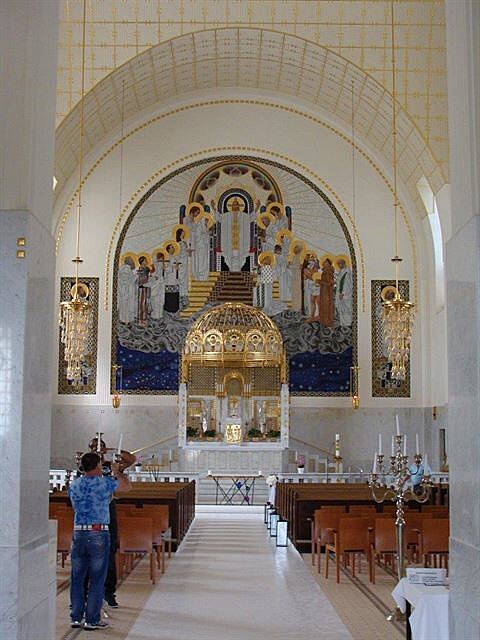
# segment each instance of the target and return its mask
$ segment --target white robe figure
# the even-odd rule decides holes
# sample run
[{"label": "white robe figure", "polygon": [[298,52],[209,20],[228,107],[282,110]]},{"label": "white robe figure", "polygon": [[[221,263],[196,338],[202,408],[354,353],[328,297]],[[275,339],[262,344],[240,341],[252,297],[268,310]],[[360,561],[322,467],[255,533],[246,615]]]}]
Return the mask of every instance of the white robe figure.
[{"label": "white robe figure", "polygon": [[345,267],[336,272],[336,283],[335,302],[338,313],[340,326],[351,326],[352,322],[352,302],[353,282],[351,269]]},{"label": "white robe figure", "polygon": [[188,295],[188,262],[189,258],[188,251],[188,244],[183,240],[179,242],[180,250],[179,255],[176,257],[179,264],[178,269],[178,275],[179,293],[181,299],[186,299]]},{"label": "white robe figure", "polygon": [[288,264],[287,254],[284,254],[282,249],[282,253],[276,253],[275,274],[275,280],[279,280],[280,300],[284,302],[290,301],[292,296],[291,289],[291,273]]},{"label": "white robe figure", "polygon": [[210,232],[208,228],[206,219],[203,218],[198,221],[192,220],[189,218],[185,221],[190,230],[190,246],[192,250],[192,267],[191,265],[192,277],[194,280],[207,281],[209,277],[210,240]]},{"label": "white robe figure", "polygon": [[227,265],[231,271],[240,271],[245,261],[250,255],[250,224],[256,220],[257,212],[256,210],[251,213],[233,210],[223,213],[219,213],[212,203],[215,222],[220,222],[221,226],[221,233],[220,240],[222,252],[221,253]]},{"label": "white robe figure", "polygon": [[149,287],[151,292],[150,297],[151,312],[150,317],[157,320],[163,317],[165,297],[165,283],[161,267],[158,270],[156,265],[155,275],[149,277],[147,284],[145,286]]},{"label": "white robe figure", "polygon": [[256,288],[256,306],[261,307],[267,315],[272,316],[282,312],[286,309],[286,305],[281,301],[273,299],[273,284],[275,277],[275,273],[274,268],[270,265],[265,265],[260,268],[259,275],[259,284]]},{"label": "white robe figure", "polygon": [[137,302],[137,287],[138,275],[135,269],[128,264],[123,264],[118,271],[118,310],[120,323],[129,323],[134,322]]},{"label": "white robe figure", "polygon": [[276,243],[275,239],[279,231],[284,229],[288,229],[288,220],[285,214],[280,217],[275,217],[275,220],[269,225],[268,230],[273,237]]},{"label": "white robe figure", "polygon": [[306,278],[304,281],[304,297],[306,315],[312,318],[319,316],[319,309],[317,309],[317,304],[316,302],[312,304],[312,296],[316,299],[320,292],[320,285],[310,278]]},{"label": "white robe figure", "polygon": [[264,240],[262,244],[262,252],[269,251],[273,252],[276,244],[275,235],[276,237],[276,231],[274,225],[276,223],[270,223],[266,228],[265,232],[265,236]]}]

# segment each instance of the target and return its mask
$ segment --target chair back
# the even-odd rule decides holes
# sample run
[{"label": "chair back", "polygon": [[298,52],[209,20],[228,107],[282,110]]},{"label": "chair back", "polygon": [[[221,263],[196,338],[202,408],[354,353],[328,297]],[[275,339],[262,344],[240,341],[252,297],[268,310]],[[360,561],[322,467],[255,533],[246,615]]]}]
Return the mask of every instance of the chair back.
[{"label": "chair back", "polygon": [[152,518],[146,517],[128,517],[119,518],[118,522],[119,534],[119,549],[120,553],[135,552],[139,552],[153,553],[153,523]]},{"label": "chair back", "polygon": [[70,552],[72,540],[73,532],[73,520],[70,516],[65,516],[57,515],[56,519],[57,521],[57,552]]},{"label": "chair back", "polygon": [[147,505],[140,509],[136,509],[136,512],[140,512],[139,517],[147,517],[152,519],[153,529],[153,542],[157,545],[161,544],[162,538],[162,534],[169,528],[169,509],[168,505]]},{"label": "chair back", "polygon": [[374,542],[375,550],[380,553],[396,551],[396,532],[395,521],[391,518],[387,518],[376,518],[375,521]]},{"label": "chair back", "polygon": [[343,511],[325,510],[322,508],[314,512],[314,531],[315,539],[322,545],[333,543],[334,538],[333,529],[337,530],[338,528],[340,518],[345,515]]},{"label": "chair back", "polygon": [[338,540],[340,548],[339,552],[350,551],[368,551],[368,519],[361,517],[350,517],[348,518],[342,518],[339,520],[338,535]]},{"label": "chair back", "polygon": [[365,514],[375,514],[377,513],[375,505],[350,505],[349,508],[349,513],[352,514],[356,514],[361,513],[362,515]]},{"label": "chair back", "polygon": [[422,554],[435,553],[445,553],[449,551],[449,519],[430,518],[432,519],[426,518],[423,520],[422,533]]}]

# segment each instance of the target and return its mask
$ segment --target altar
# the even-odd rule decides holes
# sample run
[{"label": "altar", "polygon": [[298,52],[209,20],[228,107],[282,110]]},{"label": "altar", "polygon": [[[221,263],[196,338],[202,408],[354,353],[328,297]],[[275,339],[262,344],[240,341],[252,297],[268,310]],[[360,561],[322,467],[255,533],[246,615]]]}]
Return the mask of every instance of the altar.
[{"label": "altar", "polygon": [[178,444],[183,450],[182,461],[184,470],[200,472],[211,468],[217,472],[237,472],[280,471],[283,467],[285,451],[288,447],[289,427],[289,396],[286,360],[281,333],[271,319],[259,309],[240,303],[227,303],[208,310],[195,322],[187,335],[182,355],[179,401]]}]

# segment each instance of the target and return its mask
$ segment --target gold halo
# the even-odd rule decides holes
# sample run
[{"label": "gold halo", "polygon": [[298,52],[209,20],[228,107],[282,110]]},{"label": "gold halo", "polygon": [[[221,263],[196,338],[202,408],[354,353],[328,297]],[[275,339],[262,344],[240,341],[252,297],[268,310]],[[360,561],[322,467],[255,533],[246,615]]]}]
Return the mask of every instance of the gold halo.
[{"label": "gold halo", "polygon": [[215,220],[212,214],[208,212],[204,212],[202,216],[201,215],[201,219],[205,218],[207,222],[207,228],[210,229],[215,225]]},{"label": "gold halo", "polygon": [[167,256],[171,256],[167,250],[167,246],[171,245],[173,246],[175,250],[173,254],[175,256],[179,254],[180,252],[180,247],[178,243],[174,240],[168,240],[163,243],[162,248],[164,252],[165,252]]},{"label": "gold halo", "polygon": [[135,268],[138,268],[139,265],[138,261],[138,257],[136,253],[131,252],[127,252],[122,255],[120,259],[120,263],[123,265],[125,263],[125,259],[128,257],[132,259],[134,263]]},{"label": "gold halo", "polygon": [[155,249],[154,249],[151,254],[152,258],[152,262],[155,261],[157,254],[160,253],[163,255],[164,260],[168,259],[168,255],[164,248],[163,247],[159,247]]},{"label": "gold halo", "polygon": [[335,263],[335,257],[333,254],[327,253],[325,254],[323,254],[319,260],[319,266],[322,267],[323,262],[327,259],[329,259],[332,265],[332,267]]},{"label": "gold halo", "polygon": [[267,207],[267,212],[274,216],[271,212],[272,207],[277,207],[279,208],[282,215],[282,216],[285,215],[285,208],[283,204],[279,202],[271,202]]},{"label": "gold halo", "polygon": [[340,260],[344,260],[347,268],[351,266],[350,257],[345,254],[339,254],[335,256],[335,266],[338,267],[338,261]]},{"label": "gold halo", "polygon": [[311,277],[313,281],[321,280],[321,273],[317,271],[313,273]]},{"label": "gold halo", "polygon": [[176,238],[177,232],[180,229],[184,231],[184,240],[188,240],[190,235],[190,230],[188,226],[184,224],[176,224],[172,229],[172,237],[176,242]]},{"label": "gold halo", "polygon": [[263,265],[263,261],[266,257],[270,257],[271,258],[271,262],[270,266],[274,266],[275,262],[276,262],[276,258],[273,252],[269,251],[264,251],[259,254],[258,258],[258,262],[262,267]]},{"label": "gold halo", "polygon": [[382,290],[380,295],[383,302],[389,302],[391,298],[387,298],[387,294],[392,293],[394,294],[394,298],[398,293],[398,292],[395,286],[389,285],[390,286],[385,286]]},{"label": "gold halo", "polygon": [[264,216],[265,217],[269,218],[270,222],[271,223],[275,221],[275,217],[270,213],[266,211],[257,214],[256,222],[259,227],[265,231],[266,227],[263,221]]},{"label": "gold halo", "polygon": [[147,253],[139,253],[138,256],[138,264],[140,264],[139,262],[141,257],[145,257],[147,262],[147,264],[150,268],[151,267],[153,263],[151,255]]},{"label": "gold halo", "polygon": [[194,207],[198,207],[200,211],[200,214],[204,214],[205,212],[204,206],[201,204],[196,202],[192,202],[188,204],[186,208],[186,216],[188,216],[189,215],[192,208]]},{"label": "gold halo", "polygon": [[284,237],[288,237],[291,241],[293,238],[293,233],[288,229],[282,229],[277,232],[277,233],[275,237],[275,241],[276,243],[280,243],[282,242]]},{"label": "gold halo", "polygon": [[85,299],[88,297],[89,293],[89,289],[87,285],[84,283],[80,282],[77,284],[79,285],[75,284],[71,287],[70,293],[72,298],[76,298],[77,289],[84,292],[84,295],[78,297],[81,298]]}]

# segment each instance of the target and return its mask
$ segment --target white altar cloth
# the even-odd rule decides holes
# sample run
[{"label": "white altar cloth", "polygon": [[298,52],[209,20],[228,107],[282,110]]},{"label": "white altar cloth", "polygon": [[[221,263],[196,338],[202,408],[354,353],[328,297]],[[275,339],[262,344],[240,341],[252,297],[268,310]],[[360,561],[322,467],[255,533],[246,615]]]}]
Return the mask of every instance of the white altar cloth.
[{"label": "white altar cloth", "polygon": [[449,640],[448,617],[448,589],[443,586],[428,586],[409,583],[407,578],[403,578],[397,585],[392,593],[393,598],[403,613],[405,613],[407,600],[414,609],[409,617],[413,640]]}]

